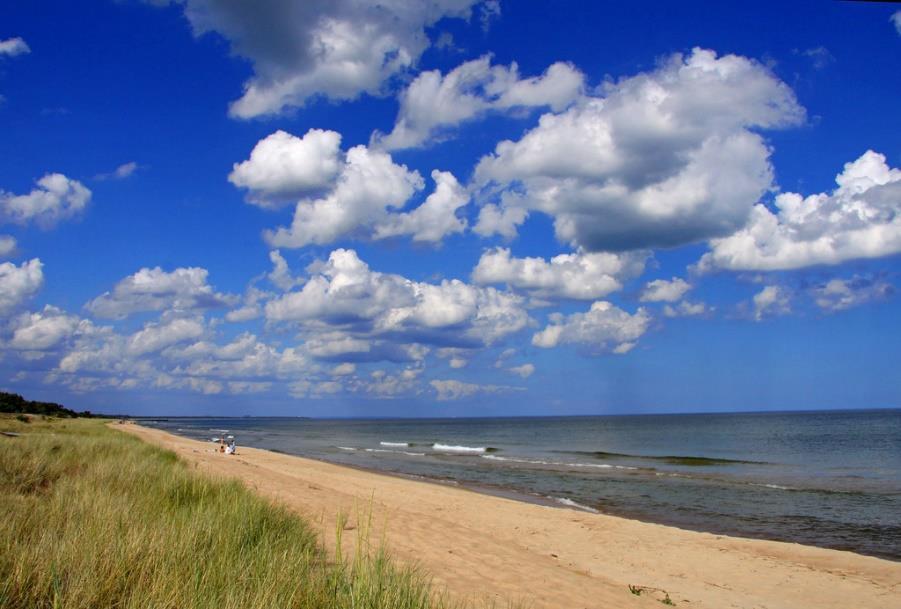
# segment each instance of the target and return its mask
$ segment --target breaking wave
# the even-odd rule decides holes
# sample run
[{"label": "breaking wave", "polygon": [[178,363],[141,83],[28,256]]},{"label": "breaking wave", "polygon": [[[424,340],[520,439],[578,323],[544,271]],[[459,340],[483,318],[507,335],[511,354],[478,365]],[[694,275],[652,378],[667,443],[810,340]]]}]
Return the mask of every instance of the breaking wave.
[{"label": "breaking wave", "polygon": [[570,499],[566,498],[558,497],[549,497],[558,503],[565,506],[595,514],[600,514],[599,510],[590,507],[579,503]]},{"label": "breaking wave", "polygon": [[492,447],[472,447],[460,445],[450,445],[438,443],[433,443],[432,449],[439,452],[458,453],[480,454],[497,452],[499,449]]},{"label": "breaking wave", "polygon": [[533,459],[525,459],[509,457],[504,457],[490,454],[488,455],[483,455],[482,458],[491,460],[517,463],[563,467],[588,468],[630,470],[637,470],[641,468],[629,466],[606,464],[576,463],[549,461]]}]

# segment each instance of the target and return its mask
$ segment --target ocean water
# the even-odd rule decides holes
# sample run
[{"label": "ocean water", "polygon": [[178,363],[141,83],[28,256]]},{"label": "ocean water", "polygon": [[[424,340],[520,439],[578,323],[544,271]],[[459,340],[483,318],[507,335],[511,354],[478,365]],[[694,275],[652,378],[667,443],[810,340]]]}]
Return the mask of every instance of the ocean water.
[{"label": "ocean water", "polygon": [[438,419],[322,420],[284,418],[177,418],[146,420],[142,423],[192,438],[208,440],[227,430],[243,445],[408,476],[420,477],[526,500],[629,517],[708,532],[796,542],[901,560],[901,410],[862,411],[569,417]]}]

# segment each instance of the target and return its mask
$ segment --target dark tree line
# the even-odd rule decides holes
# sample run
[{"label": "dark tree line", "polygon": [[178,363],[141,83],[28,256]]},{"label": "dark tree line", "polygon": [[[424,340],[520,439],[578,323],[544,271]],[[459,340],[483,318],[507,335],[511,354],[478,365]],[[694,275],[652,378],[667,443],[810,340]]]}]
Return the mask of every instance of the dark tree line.
[{"label": "dark tree line", "polygon": [[31,401],[24,399],[21,395],[10,393],[0,392],[0,413],[14,413],[33,414],[63,417],[88,417],[92,416],[89,410],[79,413],[56,403],[48,402]]}]

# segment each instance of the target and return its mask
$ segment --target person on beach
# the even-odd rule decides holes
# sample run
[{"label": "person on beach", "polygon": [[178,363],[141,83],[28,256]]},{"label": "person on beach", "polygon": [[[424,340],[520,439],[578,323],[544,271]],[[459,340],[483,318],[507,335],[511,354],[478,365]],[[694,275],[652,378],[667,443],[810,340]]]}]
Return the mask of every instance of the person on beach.
[{"label": "person on beach", "polygon": [[225,449],[225,454],[235,454],[236,448],[235,440],[231,439]]}]

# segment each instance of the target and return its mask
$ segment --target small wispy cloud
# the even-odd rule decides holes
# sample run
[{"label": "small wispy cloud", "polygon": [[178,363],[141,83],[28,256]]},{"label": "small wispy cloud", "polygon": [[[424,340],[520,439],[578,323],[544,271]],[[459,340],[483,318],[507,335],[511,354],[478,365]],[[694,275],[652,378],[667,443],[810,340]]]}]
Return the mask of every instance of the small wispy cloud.
[{"label": "small wispy cloud", "polygon": [[829,50],[823,46],[820,46],[800,51],[800,54],[810,59],[815,69],[820,70],[825,68],[835,62],[835,58]]},{"label": "small wispy cloud", "polygon": [[30,48],[26,42],[20,37],[15,37],[4,40],[0,40],[0,56],[5,56],[14,57],[16,56],[30,53]]},{"label": "small wispy cloud", "polygon": [[862,305],[887,299],[895,292],[892,285],[878,278],[855,275],[849,279],[833,278],[821,285],[814,287],[811,291],[817,306],[828,312],[836,312]]},{"label": "small wispy cloud", "polygon": [[100,181],[111,180],[120,180],[128,178],[136,172],[141,166],[133,161],[121,165],[111,172],[103,173],[96,175],[95,179]]}]

